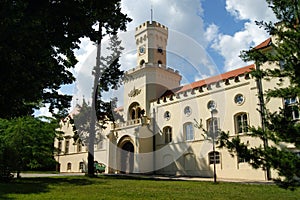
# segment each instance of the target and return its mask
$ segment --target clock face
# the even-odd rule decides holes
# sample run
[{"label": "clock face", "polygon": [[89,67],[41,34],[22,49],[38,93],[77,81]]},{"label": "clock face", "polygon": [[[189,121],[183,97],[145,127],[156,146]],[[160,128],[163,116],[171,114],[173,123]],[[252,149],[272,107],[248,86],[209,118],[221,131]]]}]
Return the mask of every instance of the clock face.
[{"label": "clock face", "polygon": [[140,46],[139,48],[139,52],[140,54],[144,54],[146,50],[145,47],[146,46]]}]

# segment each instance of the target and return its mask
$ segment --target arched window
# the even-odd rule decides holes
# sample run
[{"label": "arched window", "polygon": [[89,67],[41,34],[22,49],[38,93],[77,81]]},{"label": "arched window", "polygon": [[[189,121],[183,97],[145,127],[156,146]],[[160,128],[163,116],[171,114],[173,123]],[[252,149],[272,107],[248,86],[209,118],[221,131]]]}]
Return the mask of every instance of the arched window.
[{"label": "arched window", "polygon": [[[208,155],[209,159],[209,164],[214,164],[214,152],[212,151],[211,153],[210,151]],[[215,164],[220,164],[220,153],[216,151],[215,152]]]},{"label": "arched window", "polygon": [[65,142],[65,154],[68,154],[69,152],[70,141],[67,139]]},{"label": "arched window", "polygon": [[237,134],[246,133],[248,132],[248,118],[247,113],[239,113],[235,115],[235,126],[236,132]]},{"label": "arched window", "polygon": [[213,121],[211,118],[207,120],[207,128],[209,136],[212,137],[214,135],[216,137],[217,137],[216,133],[217,135],[219,128],[219,123],[218,118],[215,118],[214,116]]},{"label": "arched window", "polygon": [[170,143],[172,140],[172,127],[168,126],[163,128],[163,132],[165,140],[165,144]]},{"label": "arched window", "polygon": [[69,162],[68,164],[67,162],[67,170],[71,170],[72,166],[73,165]]},{"label": "arched window", "polygon": [[60,139],[58,142],[58,153],[59,155],[62,151],[62,141]]},{"label": "arched window", "polygon": [[194,128],[193,123],[189,122],[188,122],[184,124],[183,129],[184,127],[184,132],[185,140],[188,141],[194,140]]},{"label": "arched window", "polygon": [[141,116],[141,110],[140,105],[136,102],[132,103],[129,107],[129,116],[130,120],[134,120],[140,118]]}]

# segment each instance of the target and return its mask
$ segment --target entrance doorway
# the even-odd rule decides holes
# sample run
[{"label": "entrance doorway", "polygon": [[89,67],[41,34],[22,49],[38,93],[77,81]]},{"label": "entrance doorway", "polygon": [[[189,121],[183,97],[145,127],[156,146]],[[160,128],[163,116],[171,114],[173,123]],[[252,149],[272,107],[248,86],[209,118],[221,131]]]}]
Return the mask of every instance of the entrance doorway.
[{"label": "entrance doorway", "polygon": [[134,147],[131,141],[127,141],[122,145],[121,150],[121,160],[120,158],[121,164],[121,168],[120,172],[123,173],[131,173],[133,172],[134,154]]}]

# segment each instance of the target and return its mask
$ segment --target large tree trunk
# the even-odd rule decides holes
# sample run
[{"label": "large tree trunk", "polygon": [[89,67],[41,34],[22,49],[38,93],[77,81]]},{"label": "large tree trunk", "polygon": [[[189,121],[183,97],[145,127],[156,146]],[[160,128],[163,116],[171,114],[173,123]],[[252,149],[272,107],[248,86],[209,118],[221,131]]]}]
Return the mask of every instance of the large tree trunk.
[{"label": "large tree trunk", "polygon": [[90,129],[89,138],[88,157],[88,175],[90,176],[94,176],[94,145],[96,129],[96,119],[97,121],[96,112],[97,92],[97,87],[99,83],[100,75],[101,72],[100,67],[101,44],[102,36],[102,25],[103,24],[99,23],[99,38],[97,44],[97,50],[96,65],[94,69],[94,83],[93,88],[92,95],[91,116]]}]

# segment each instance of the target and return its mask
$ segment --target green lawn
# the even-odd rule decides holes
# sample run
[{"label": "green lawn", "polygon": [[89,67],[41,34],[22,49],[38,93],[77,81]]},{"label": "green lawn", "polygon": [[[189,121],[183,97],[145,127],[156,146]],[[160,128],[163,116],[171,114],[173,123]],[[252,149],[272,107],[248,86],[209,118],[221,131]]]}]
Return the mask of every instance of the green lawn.
[{"label": "green lawn", "polygon": [[218,199],[242,200],[252,199],[259,200],[257,199],[277,200],[281,199],[285,200],[294,199],[300,199],[300,188],[294,192],[287,190],[281,189],[274,185],[251,185],[236,183],[222,183],[214,184],[210,182],[182,181],[173,181],[142,179],[131,179],[101,176],[97,178],[90,178],[82,176],[76,176],[72,177],[31,178],[24,178],[20,180],[15,180],[10,183],[0,183],[0,199],[20,199],[25,200],[30,199],[34,200],[45,199],[73,199],[83,199],[91,200],[95,199],[99,200],[104,199],[162,199],[203,199],[207,200]]}]

